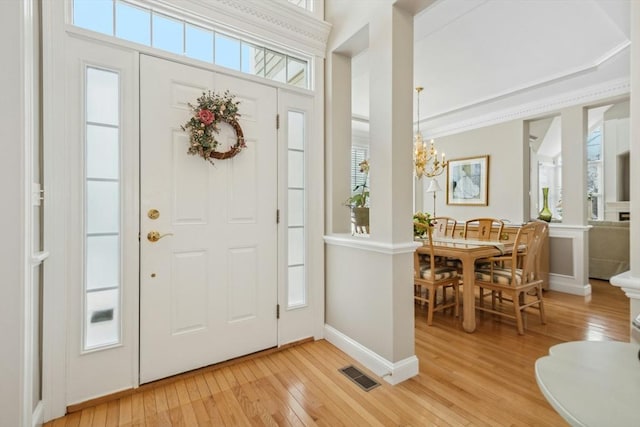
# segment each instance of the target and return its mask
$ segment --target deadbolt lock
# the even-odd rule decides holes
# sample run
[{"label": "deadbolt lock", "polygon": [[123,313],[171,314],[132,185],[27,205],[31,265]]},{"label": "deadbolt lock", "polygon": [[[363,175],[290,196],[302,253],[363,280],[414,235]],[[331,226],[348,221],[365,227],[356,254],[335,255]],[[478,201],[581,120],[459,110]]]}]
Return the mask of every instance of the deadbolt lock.
[{"label": "deadbolt lock", "polygon": [[160,212],[156,209],[150,209],[147,214],[150,219],[154,220],[160,217]]},{"label": "deadbolt lock", "polygon": [[154,243],[163,238],[169,236],[173,236],[173,233],[162,234],[162,236],[159,232],[155,231],[151,231],[147,234],[147,238],[150,242]]}]

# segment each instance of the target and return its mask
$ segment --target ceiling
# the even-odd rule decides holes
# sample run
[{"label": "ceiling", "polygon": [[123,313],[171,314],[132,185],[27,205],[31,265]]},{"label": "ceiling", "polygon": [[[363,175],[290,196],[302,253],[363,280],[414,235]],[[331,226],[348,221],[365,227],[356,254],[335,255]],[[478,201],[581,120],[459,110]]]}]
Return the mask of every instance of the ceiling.
[{"label": "ceiling", "polygon": [[[588,102],[604,95],[612,96],[628,91],[630,38],[629,0],[439,0],[417,15],[414,22],[414,84],[426,87],[420,98],[421,131],[428,137],[453,133],[499,121],[548,114],[556,107]],[[356,118],[369,118],[369,98],[368,55],[365,51],[352,59],[353,95],[353,113]]]}]

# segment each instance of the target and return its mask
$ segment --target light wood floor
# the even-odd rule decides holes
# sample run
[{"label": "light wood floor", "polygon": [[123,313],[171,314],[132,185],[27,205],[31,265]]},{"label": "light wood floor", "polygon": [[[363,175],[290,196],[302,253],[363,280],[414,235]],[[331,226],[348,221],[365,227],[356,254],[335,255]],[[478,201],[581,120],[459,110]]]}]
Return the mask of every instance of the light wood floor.
[{"label": "light wood floor", "polygon": [[46,426],[232,426],[240,425],[397,426],[465,425],[554,426],[566,425],[548,404],[538,389],[534,376],[534,361],[547,353],[551,345],[576,339],[629,341],[629,301],[620,289],[605,282],[592,280],[593,294],[590,299],[550,291],[545,293],[548,325],[540,325],[537,316],[528,314],[525,336],[519,336],[511,321],[478,314],[478,329],[473,335],[463,332],[460,322],[449,313],[436,313],[432,327],[426,326],[426,311],[416,305],[416,353],[420,361],[420,375],[394,387],[377,378],[383,385],[365,393],[337,370],[354,361],[324,340],[307,343],[281,351],[221,367],[211,367],[145,386],[125,397],[76,412],[46,424]]}]

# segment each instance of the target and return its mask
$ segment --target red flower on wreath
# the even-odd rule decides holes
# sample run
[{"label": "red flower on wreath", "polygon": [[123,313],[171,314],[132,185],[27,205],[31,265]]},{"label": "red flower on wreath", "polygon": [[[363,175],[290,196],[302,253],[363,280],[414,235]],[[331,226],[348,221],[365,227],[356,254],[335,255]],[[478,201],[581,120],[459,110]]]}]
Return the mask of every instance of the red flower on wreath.
[{"label": "red flower on wreath", "polygon": [[200,120],[200,121],[206,125],[210,125],[215,119],[215,116],[210,110],[206,109],[202,109],[198,112],[198,116]]}]

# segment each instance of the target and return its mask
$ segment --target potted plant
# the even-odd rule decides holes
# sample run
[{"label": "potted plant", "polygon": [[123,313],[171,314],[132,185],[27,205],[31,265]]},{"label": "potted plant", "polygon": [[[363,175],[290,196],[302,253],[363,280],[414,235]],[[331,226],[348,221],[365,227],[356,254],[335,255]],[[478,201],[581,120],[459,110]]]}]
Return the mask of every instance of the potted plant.
[{"label": "potted plant", "polygon": [[369,208],[368,204],[369,192],[367,183],[369,170],[369,164],[368,160],[364,160],[359,163],[360,168],[360,172],[364,174],[364,182],[355,186],[353,190],[355,194],[348,198],[345,204],[351,208],[351,220],[356,233],[369,233]]},{"label": "potted plant", "polygon": [[428,227],[432,226],[432,219],[429,213],[417,211],[413,216],[413,226],[414,238],[420,239],[425,237],[425,233],[427,235]]}]

